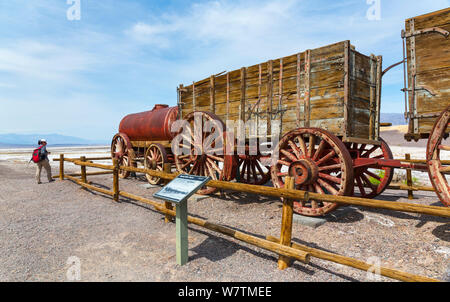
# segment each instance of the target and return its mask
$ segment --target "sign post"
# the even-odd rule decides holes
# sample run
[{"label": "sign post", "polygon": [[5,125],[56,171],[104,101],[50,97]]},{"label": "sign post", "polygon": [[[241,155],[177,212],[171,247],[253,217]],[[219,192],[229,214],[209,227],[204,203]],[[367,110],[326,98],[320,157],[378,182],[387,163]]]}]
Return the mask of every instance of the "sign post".
[{"label": "sign post", "polygon": [[177,264],[184,265],[188,260],[188,247],[187,210],[187,199],[191,196],[210,180],[210,177],[180,174],[160,190],[153,195],[156,198],[176,204],[176,256]]}]

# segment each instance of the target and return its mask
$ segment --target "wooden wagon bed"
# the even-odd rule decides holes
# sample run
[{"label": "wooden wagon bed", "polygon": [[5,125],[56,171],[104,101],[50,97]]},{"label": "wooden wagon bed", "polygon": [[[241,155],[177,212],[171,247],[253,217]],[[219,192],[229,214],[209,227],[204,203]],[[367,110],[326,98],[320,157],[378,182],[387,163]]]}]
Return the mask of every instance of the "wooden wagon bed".
[{"label": "wooden wagon bed", "polygon": [[[267,133],[277,133],[281,135],[300,127],[315,127],[327,130],[339,137],[345,142],[354,142],[372,144],[379,144],[379,115],[380,111],[382,56],[367,56],[356,51],[348,40],[327,46],[309,50],[300,53],[233,71],[220,75],[215,75],[187,86],[180,85],[178,89],[178,105],[181,118],[194,111],[206,111],[214,113],[222,120],[245,121],[252,119],[258,124],[258,136],[268,136]],[[274,120],[280,122],[279,130],[273,128]]]},{"label": "wooden wagon bed", "polygon": [[427,138],[430,134],[437,117],[450,105],[450,39],[448,36],[450,29],[450,8],[408,19],[405,22],[405,30],[402,34],[406,47],[408,87],[404,90],[408,92],[408,104],[409,108],[406,115],[409,120],[409,126],[408,133],[404,136],[408,140],[417,140],[421,138]]}]

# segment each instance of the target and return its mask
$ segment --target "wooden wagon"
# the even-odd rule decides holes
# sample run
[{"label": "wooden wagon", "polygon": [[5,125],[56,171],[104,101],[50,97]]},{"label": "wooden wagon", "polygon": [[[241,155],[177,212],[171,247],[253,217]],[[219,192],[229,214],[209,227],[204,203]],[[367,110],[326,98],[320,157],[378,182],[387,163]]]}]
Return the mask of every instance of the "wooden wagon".
[{"label": "wooden wagon", "polygon": [[[428,168],[437,193],[446,206],[450,200],[445,174],[450,168],[441,166],[440,151],[450,149],[440,143],[447,132],[449,114],[449,48],[448,39],[449,9],[407,20],[406,29],[402,35],[405,41],[405,71],[408,62],[408,87],[404,89],[409,106],[406,115],[411,121],[407,139],[430,138],[427,154],[428,165],[420,166],[393,160],[390,149],[380,136],[380,112],[382,69],[382,56],[360,54],[348,41],[341,42],[225,73],[217,74],[187,86],[179,85],[177,107],[172,108],[177,120],[183,120],[190,127],[188,132],[177,131],[163,136],[145,135],[145,127],[140,130],[141,136],[133,134],[131,139],[123,131],[118,133],[112,142],[112,156],[121,159],[125,165],[133,165],[136,159],[144,159],[145,166],[161,169],[162,162],[173,162],[180,173],[210,176],[214,179],[230,181],[234,179],[244,183],[261,185],[271,180],[275,187],[284,187],[285,176],[294,177],[296,189],[325,194],[362,196],[370,199],[382,193],[391,181],[394,168]],[[294,210],[300,214],[312,216],[324,215],[337,207],[335,203],[302,201],[294,203]],[[128,132],[146,122],[142,115],[135,114]],[[149,127],[167,129],[169,120],[165,118],[151,123]],[[206,194],[214,192],[214,188],[205,187],[199,192]],[[235,132],[246,134],[236,144]],[[210,121],[221,127],[204,129]],[[214,135],[221,140],[221,145],[209,138]],[[188,148],[187,154],[173,151]],[[433,127],[438,114],[444,110]],[[267,153],[267,144],[273,144]],[[243,125],[253,125],[246,129]],[[226,129],[219,133],[218,128]]]}]

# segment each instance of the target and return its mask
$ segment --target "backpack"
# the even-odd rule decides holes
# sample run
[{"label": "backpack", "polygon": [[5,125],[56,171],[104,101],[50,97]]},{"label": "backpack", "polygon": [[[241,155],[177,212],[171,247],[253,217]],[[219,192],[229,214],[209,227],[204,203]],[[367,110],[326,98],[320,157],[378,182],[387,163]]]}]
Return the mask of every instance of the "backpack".
[{"label": "backpack", "polygon": [[43,146],[38,147],[40,148],[34,149],[32,156],[32,159],[31,159],[34,163],[38,163],[41,159],[40,152],[40,150]]}]

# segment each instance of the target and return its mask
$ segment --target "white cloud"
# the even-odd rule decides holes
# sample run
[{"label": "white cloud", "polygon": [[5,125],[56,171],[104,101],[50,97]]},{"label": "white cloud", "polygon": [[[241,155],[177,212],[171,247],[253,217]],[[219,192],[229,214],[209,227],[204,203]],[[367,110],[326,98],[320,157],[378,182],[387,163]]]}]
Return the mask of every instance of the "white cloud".
[{"label": "white cloud", "polygon": [[33,40],[22,40],[0,47],[0,71],[8,72],[14,75],[30,78],[50,80],[69,80],[74,72],[84,71],[89,69],[95,60],[93,56],[87,53],[53,44],[40,42]]}]

